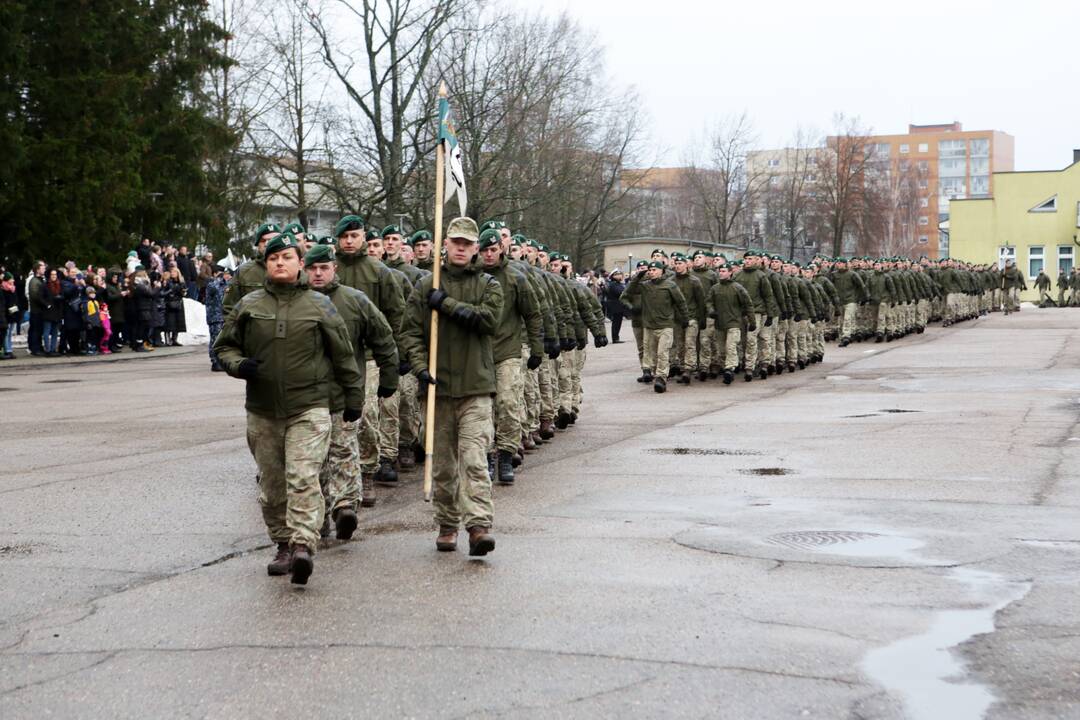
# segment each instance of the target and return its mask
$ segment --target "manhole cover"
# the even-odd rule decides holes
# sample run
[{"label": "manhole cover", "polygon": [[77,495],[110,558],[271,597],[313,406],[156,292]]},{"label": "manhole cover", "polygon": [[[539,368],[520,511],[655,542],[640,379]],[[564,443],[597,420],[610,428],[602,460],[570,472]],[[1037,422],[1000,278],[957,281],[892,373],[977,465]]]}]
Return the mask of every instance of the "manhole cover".
[{"label": "manhole cover", "polygon": [[649,452],[654,454],[684,456],[689,455],[712,456],[757,456],[763,453],[756,451],[729,449],[701,448],[689,448],[677,447],[675,448],[660,448],[650,449]]},{"label": "manhole cover", "polygon": [[785,533],[769,536],[764,540],[768,544],[797,550],[812,549],[819,549],[830,546],[867,540],[881,536],[875,533],[852,531],[830,531],[801,531]]},{"label": "manhole cover", "polygon": [[741,469],[737,472],[748,475],[765,476],[777,476],[793,474],[795,472],[790,469],[789,468],[770,467],[768,468],[753,468]]},{"label": "manhole cover", "polygon": [[60,378],[62,379],[42,380],[40,384],[54,384],[75,383],[82,382],[78,379]]}]

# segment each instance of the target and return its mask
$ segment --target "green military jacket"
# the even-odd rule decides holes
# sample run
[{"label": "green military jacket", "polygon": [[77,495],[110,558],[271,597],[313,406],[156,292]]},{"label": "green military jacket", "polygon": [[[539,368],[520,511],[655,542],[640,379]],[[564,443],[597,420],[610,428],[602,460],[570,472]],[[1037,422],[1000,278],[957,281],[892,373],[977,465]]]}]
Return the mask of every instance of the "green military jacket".
[{"label": "green military jacket", "polygon": [[299,285],[279,285],[267,281],[262,289],[243,296],[225,321],[213,349],[227,373],[235,377],[242,360],[252,358],[259,361],[257,377],[247,381],[246,410],[265,417],[288,418],[314,408],[329,408],[330,382],[335,380],[344,394],[344,406],[358,410],[363,407],[364,383],[355,359],[349,329],[329,298]]},{"label": "green military jacket", "polygon": [[420,268],[406,262],[399,255],[398,258],[385,260],[383,262],[388,267],[405,275],[408,280],[411,289],[418,281],[424,277],[425,271]]},{"label": "green military jacket", "polygon": [[419,269],[428,273],[432,273],[434,269],[434,264],[433,259],[429,257],[428,259],[422,260],[415,260],[414,265]]},{"label": "green military jacket", "polygon": [[814,301],[809,288],[809,283],[802,278],[791,275],[781,275],[780,277],[785,287],[785,293],[790,299],[790,307],[791,319],[798,321],[809,320],[817,315],[814,305]]},{"label": "green military jacket", "polygon": [[833,272],[830,278],[837,291],[838,299],[841,306],[856,303],[860,303],[868,298],[865,286],[860,276],[849,270],[838,270]]},{"label": "green military jacket", "polygon": [[897,302],[896,295],[897,291],[892,277],[887,273],[883,271],[875,271],[870,275],[868,288],[871,304],[892,304]]},{"label": "green military jacket", "polygon": [[502,309],[497,321],[496,330],[492,338],[494,363],[497,364],[505,360],[521,358],[523,329],[532,355],[543,356],[543,320],[536,298],[526,274],[509,263],[504,255],[500,263],[493,267],[482,267],[483,271],[496,280],[502,291]]},{"label": "green military jacket", "polygon": [[[508,262],[510,267],[520,270],[527,278],[538,308],[541,314],[543,335],[541,339],[552,338],[556,340],[560,337],[558,333],[558,326],[554,309],[546,291],[546,287],[540,276],[541,270],[520,259],[510,259]],[[521,345],[529,345],[529,340],[525,333],[525,328],[523,325],[522,330]]]},{"label": "green military jacket", "polygon": [[795,313],[795,299],[791,295],[791,288],[785,280],[785,276],[780,272],[770,270],[762,270],[768,278],[773,291],[773,294],[779,309],[781,318],[788,319],[792,317]]},{"label": "green military jacket", "polygon": [[[499,283],[475,265],[460,268],[444,263],[440,273],[440,288],[448,294],[439,313],[436,367],[436,395],[455,399],[479,395],[493,395],[496,390],[495,367],[492,345],[503,303],[503,292]],[[422,279],[411,294],[403,323],[399,342],[414,373],[428,369],[431,314],[427,301],[433,282],[433,275]],[[456,317],[454,311],[460,309],[471,312],[471,321]]]},{"label": "green military jacket", "polygon": [[758,268],[745,268],[733,279],[746,289],[754,305],[754,313],[763,314],[774,318],[780,316],[780,308],[772,290],[772,285],[762,270]]},{"label": "green military jacket", "polygon": [[[358,367],[362,378],[366,375],[365,355],[370,351],[379,368],[379,386],[391,389],[397,388],[399,383],[398,370],[398,355],[393,333],[384,316],[363,292],[336,282],[316,290],[330,298],[348,329]],[[330,387],[330,411],[339,412],[346,408],[344,390],[332,379]]]},{"label": "green military jacket", "polygon": [[821,288],[828,302],[828,307],[825,312],[830,319],[840,307],[839,296],[834,284],[825,274],[817,274],[812,281]]},{"label": "green military jacket", "polygon": [[392,271],[380,261],[367,255],[365,242],[357,252],[349,254],[338,252],[336,258],[338,283],[364,292],[383,314],[391,328],[397,332],[401,325],[405,302],[401,287]]},{"label": "green military jacket", "polygon": [[711,297],[710,291],[712,286],[719,282],[719,276],[717,272],[711,268],[707,267],[699,268],[691,268],[691,273],[702,282],[702,286],[707,298]]},{"label": "green military jacket", "polygon": [[681,326],[686,325],[690,318],[685,299],[675,282],[663,276],[655,280],[647,280],[644,271],[634,276],[621,298],[627,304],[634,303],[641,311],[642,328],[653,330],[672,328],[677,324]]},{"label": "green military jacket", "polygon": [[567,279],[567,283],[574,293],[577,300],[577,308],[580,316],[588,329],[592,333],[594,338],[602,338],[606,337],[605,315],[598,299],[591,289],[585,285],[572,279]]},{"label": "green military jacket", "polygon": [[568,335],[566,337],[574,339],[580,343],[587,340],[587,328],[585,320],[578,308],[578,300],[575,290],[570,286],[570,282],[560,274],[547,270],[546,274],[553,282],[564,304]]},{"label": "green military jacket", "polygon": [[244,262],[237,270],[228,284],[222,300],[222,308],[223,316],[227,317],[240,299],[250,293],[263,288],[266,277],[266,268],[265,263],[261,258]]},{"label": "green military jacket", "polygon": [[698,322],[699,327],[704,326],[706,318],[709,313],[709,301],[706,295],[706,290],[699,278],[689,271],[683,275],[675,274],[674,281],[685,299],[689,318]]},{"label": "green military jacket", "polygon": [[1041,270],[1036,279],[1035,284],[1036,288],[1040,290],[1049,290],[1052,285],[1049,276],[1042,271]]},{"label": "green military jacket", "polygon": [[1059,274],[1056,283],[1056,287],[1061,290],[1069,288],[1069,277],[1065,274]]},{"label": "green military jacket", "polygon": [[1001,278],[1002,288],[1007,290],[1022,285],[1022,279],[1018,270],[1013,266],[1005,269],[1002,273]]},{"label": "green military jacket", "polygon": [[742,328],[743,323],[753,324],[755,320],[753,301],[743,285],[729,278],[725,280],[720,280],[710,289],[710,303],[715,324],[716,330],[721,333],[731,329]]}]

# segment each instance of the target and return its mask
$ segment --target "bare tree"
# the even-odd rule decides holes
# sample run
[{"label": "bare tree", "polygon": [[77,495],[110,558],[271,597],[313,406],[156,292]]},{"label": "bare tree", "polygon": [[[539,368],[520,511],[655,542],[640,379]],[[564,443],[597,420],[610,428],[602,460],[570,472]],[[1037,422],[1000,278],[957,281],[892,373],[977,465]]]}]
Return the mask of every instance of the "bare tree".
[{"label": "bare tree", "polygon": [[761,189],[763,177],[757,169],[748,167],[747,155],[755,146],[756,138],[750,118],[744,114],[725,118],[717,122],[707,134],[704,142],[705,150],[700,153],[693,149],[689,154],[687,180],[692,205],[696,208],[702,224],[702,231],[714,242],[726,245],[738,244],[740,224],[748,219],[749,211]]},{"label": "bare tree", "polygon": [[806,245],[808,218],[814,200],[817,182],[816,169],[816,156],[819,144],[812,132],[798,127],[789,146],[775,153],[776,166],[770,169],[766,163],[761,185],[762,190],[759,194],[759,204],[763,209],[766,219],[766,237],[774,242],[791,258],[797,258],[797,247]]},{"label": "bare tree", "polygon": [[861,233],[867,250],[883,256],[916,254],[918,244],[918,236],[923,230],[919,223],[923,215],[921,203],[926,193],[928,168],[919,161],[913,162],[905,159],[875,158],[868,163],[866,171],[865,189],[866,197]]},{"label": "bare tree", "polygon": [[815,174],[817,178],[818,208],[829,230],[833,255],[842,255],[846,239],[852,237],[865,210],[867,197],[864,186],[867,167],[872,160],[868,150],[869,131],[861,126],[857,118],[848,118],[839,113],[834,119],[834,135],[827,138],[822,148],[815,155]]}]

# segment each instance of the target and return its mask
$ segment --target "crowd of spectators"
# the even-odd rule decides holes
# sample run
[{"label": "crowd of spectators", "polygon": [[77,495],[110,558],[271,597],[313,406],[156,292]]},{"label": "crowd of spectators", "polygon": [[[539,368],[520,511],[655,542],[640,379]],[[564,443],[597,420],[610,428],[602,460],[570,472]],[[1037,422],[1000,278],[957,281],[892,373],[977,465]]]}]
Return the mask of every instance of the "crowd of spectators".
[{"label": "crowd of spectators", "polygon": [[202,301],[206,286],[219,271],[210,252],[195,259],[186,246],[158,245],[144,238],[137,248],[129,252],[124,262],[107,268],[88,265],[82,269],[73,261],[52,267],[39,259],[24,276],[0,265],[3,311],[0,315],[0,336],[4,337],[0,359],[14,359],[13,339],[25,331],[29,355],[41,357],[110,354],[129,349],[135,352],[151,352],[160,347],[179,344],[179,334],[186,332],[184,297]]}]

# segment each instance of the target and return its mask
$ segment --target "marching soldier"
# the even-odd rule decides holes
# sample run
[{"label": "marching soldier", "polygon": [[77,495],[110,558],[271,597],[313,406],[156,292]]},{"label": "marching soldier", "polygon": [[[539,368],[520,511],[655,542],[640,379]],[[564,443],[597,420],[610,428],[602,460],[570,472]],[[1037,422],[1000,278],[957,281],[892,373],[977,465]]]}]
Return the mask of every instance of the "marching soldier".
[{"label": "marching soldier", "polygon": [[226,290],[222,303],[223,314],[227,317],[240,299],[250,293],[263,288],[266,275],[264,253],[267,241],[282,233],[281,228],[275,224],[262,224],[256,231],[254,238],[254,243],[257,253],[256,258],[240,265]]},{"label": "marching soldier", "polygon": [[1021,273],[1016,269],[1013,259],[1006,260],[1006,267],[1002,274],[1001,281],[1006,316],[1017,310],[1017,305],[1014,292],[1022,281]]},{"label": "marching soldier", "polygon": [[[492,490],[487,468],[487,451],[493,440],[492,397],[497,389],[491,340],[502,311],[502,290],[498,282],[484,272],[473,262],[478,251],[478,228],[470,218],[455,218],[448,226],[446,258],[442,265],[440,289],[433,289],[431,276],[423,278],[412,292],[401,331],[401,343],[411,367],[424,389],[430,383],[436,385],[435,430],[433,469],[435,519],[439,527],[436,549],[445,552],[456,550],[458,530],[463,523],[469,535],[470,555],[481,556],[494,550]],[[431,310],[439,312],[436,376],[432,377],[428,370]]]},{"label": "marching soldier", "polygon": [[840,305],[843,313],[839,330],[840,347],[845,347],[850,344],[855,331],[856,307],[869,301],[865,286],[860,277],[855,273],[849,270],[847,260],[841,257],[836,259],[834,264],[835,268],[831,278],[833,284],[836,288]]},{"label": "marching soldier", "polygon": [[717,334],[717,345],[723,349],[722,362],[723,381],[725,385],[731,385],[739,360],[738,348],[744,323],[749,333],[757,332],[753,302],[744,286],[732,279],[731,267],[725,263],[717,268],[718,281],[711,287],[709,303]]},{"label": "marching soldier", "polygon": [[[309,288],[328,296],[348,329],[356,361],[362,377],[366,369],[366,353],[370,350],[379,369],[378,394],[383,397],[393,394],[398,385],[398,354],[392,331],[384,316],[361,291],[341,285],[337,281],[333,246],[316,243],[303,257]],[[331,433],[328,451],[320,473],[320,481],[327,509],[322,535],[327,536],[330,519],[334,522],[337,539],[349,540],[358,525],[356,511],[360,501],[360,466],[357,419],[345,420],[345,395],[340,385],[331,380],[330,389]]]},{"label": "marching soldier", "polygon": [[1036,289],[1039,291],[1039,307],[1044,308],[1053,303],[1050,296],[1051,280],[1044,270],[1040,270],[1035,282]]},{"label": "marching soldier", "polygon": [[1069,286],[1069,274],[1063,266],[1059,271],[1056,282],[1058,292],[1057,307],[1066,307],[1066,298],[1065,293]]},{"label": "marching soldier", "polygon": [[756,331],[751,332],[748,327],[744,345],[744,378],[748,383],[756,373],[764,381],[768,376],[765,361],[772,326],[780,311],[772,290],[772,284],[762,270],[762,256],[756,251],[751,250],[744,253],[743,264],[735,280],[745,288],[754,305]]},{"label": "marching soldier", "polygon": [[[699,329],[699,340],[698,347],[699,357],[697,365],[699,369],[698,380],[704,380],[708,377],[714,379],[719,375],[714,359],[717,355],[715,321],[710,312],[706,318],[705,325]],[[700,281],[707,300],[711,297],[711,289],[719,280],[718,274],[712,267],[712,253],[698,249],[692,255],[692,271],[695,277]]]},{"label": "marching soldier", "polygon": [[641,308],[643,340],[642,376],[645,383],[652,382],[656,393],[666,392],[666,380],[669,372],[670,352],[674,336],[673,329],[676,324],[686,328],[689,323],[689,315],[684,297],[674,282],[664,276],[666,266],[662,260],[652,260],[644,272],[638,272],[631,281],[623,297],[625,303],[628,296]]},{"label": "marching soldier", "polygon": [[292,583],[305,585],[314,568],[313,558],[325,510],[318,474],[325,458],[331,434],[329,377],[334,379],[344,392],[344,420],[353,421],[359,419],[363,400],[363,384],[346,325],[328,297],[304,288],[299,282],[301,269],[300,246],[291,234],[277,236],[266,243],[263,263],[267,276],[263,289],[244,295],[228,315],[214,348],[228,375],[246,380],[247,440],[259,469],[260,505],[270,537],[277,547],[275,558],[267,567],[269,575],[291,574]]},{"label": "marching soldier", "polygon": [[687,303],[688,325],[685,329],[677,324],[673,329],[673,357],[671,373],[679,376],[677,383],[690,385],[692,375],[697,374],[700,382],[707,378],[707,365],[704,369],[698,365],[698,339],[699,329],[707,326],[705,321],[709,311],[705,290],[698,276],[690,272],[690,263],[684,255],[675,253],[671,257],[675,274],[673,279]]}]

